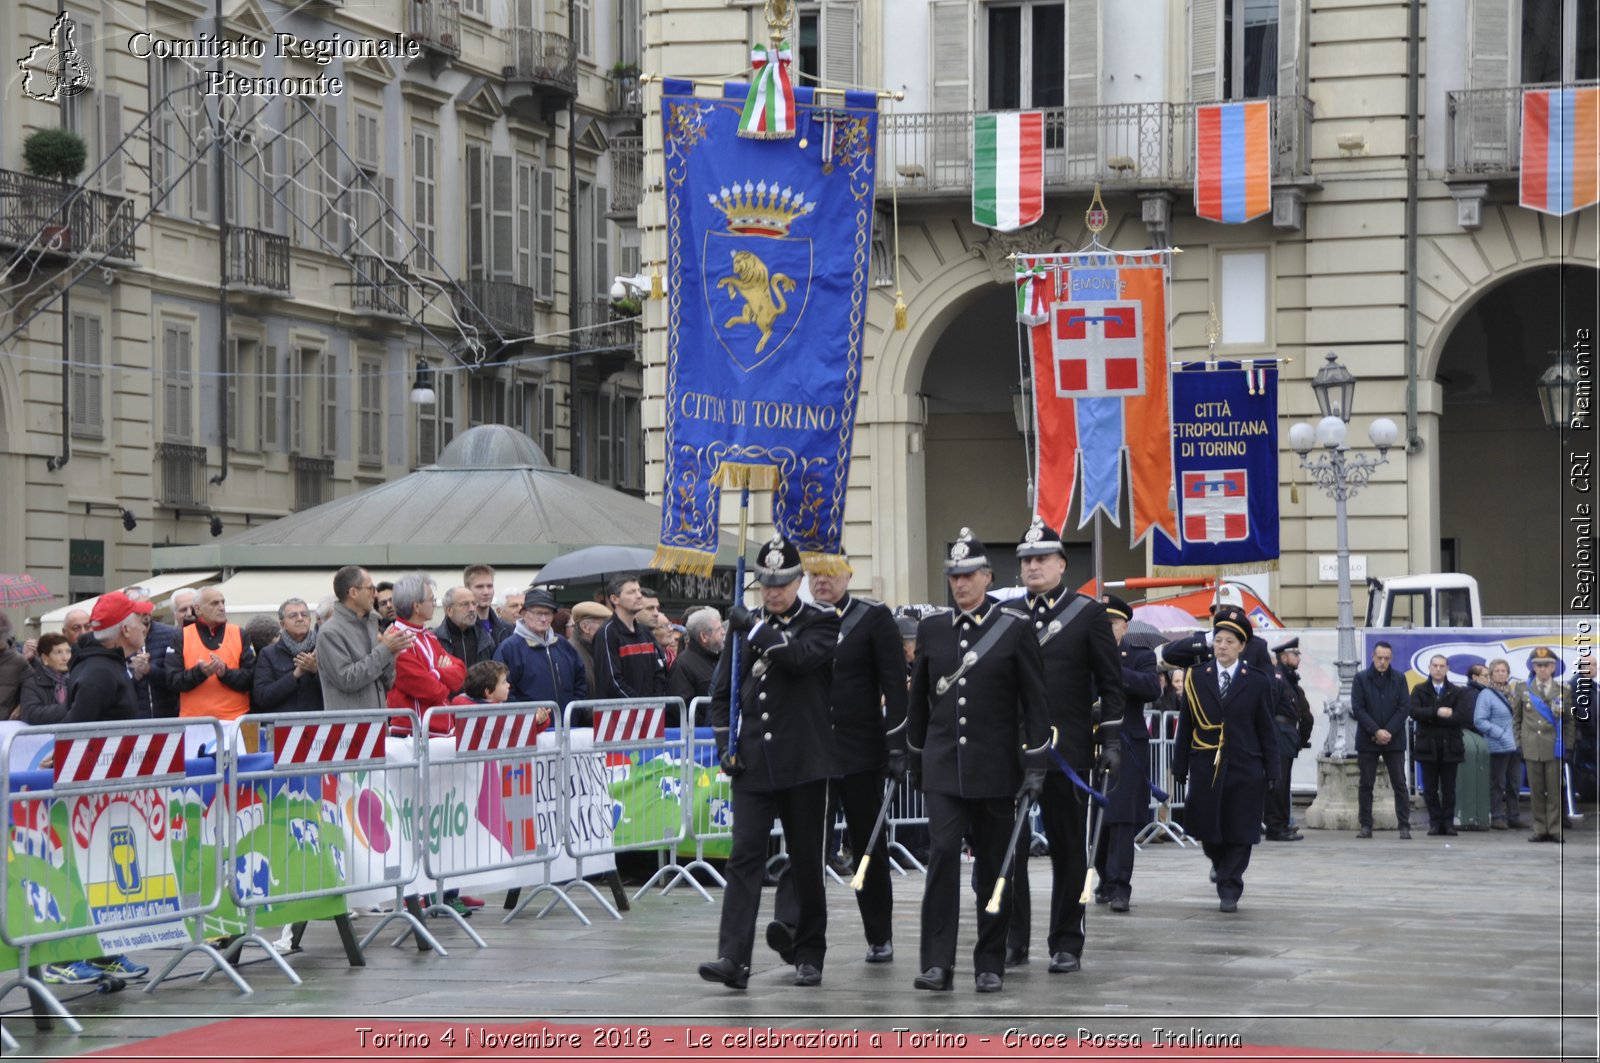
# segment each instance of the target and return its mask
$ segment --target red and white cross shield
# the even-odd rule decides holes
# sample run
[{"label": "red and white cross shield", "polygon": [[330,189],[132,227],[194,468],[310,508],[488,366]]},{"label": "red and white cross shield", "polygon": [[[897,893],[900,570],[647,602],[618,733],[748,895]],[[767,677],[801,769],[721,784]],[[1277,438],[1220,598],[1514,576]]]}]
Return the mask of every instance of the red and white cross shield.
[{"label": "red and white cross shield", "polygon": [[1220,469],[1216,470],[1187,471],[1182,474],[1183,493],[1182,497],[1183,537],[1188,542],[1216,543],[1249,540],[1249,526],[1247,474],[1245,469]]},{"label": "red and white cross shield", "polygon": [[1052,310],[1052,338],[1057,396],[1062,398],[1121,397],[1139,395],[1145,392],[1144,345],[1141,317],[1142,306],[1138,301],[1074,302],[1058,303]]}]

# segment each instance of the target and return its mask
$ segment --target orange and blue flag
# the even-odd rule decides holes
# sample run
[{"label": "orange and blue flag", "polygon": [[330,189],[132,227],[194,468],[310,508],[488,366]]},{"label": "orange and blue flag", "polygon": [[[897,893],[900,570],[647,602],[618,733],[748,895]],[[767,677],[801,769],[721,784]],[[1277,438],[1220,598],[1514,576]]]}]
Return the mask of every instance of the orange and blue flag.
[{"label": "orange and blue flag", "polygon": [[1247,222],[1271,211],[1271,123],[1270,100],[1197,106],[1196,115],[1195,209],[1199,218],[1233,224]]},{"label": "orange and blue flag", "polygon": [[1568,214],[1596,203],[1600,165],[1600,88],[1588,88],[1526,91],[1523,96],[1520,201],[1522,207],[1558,216]]}]

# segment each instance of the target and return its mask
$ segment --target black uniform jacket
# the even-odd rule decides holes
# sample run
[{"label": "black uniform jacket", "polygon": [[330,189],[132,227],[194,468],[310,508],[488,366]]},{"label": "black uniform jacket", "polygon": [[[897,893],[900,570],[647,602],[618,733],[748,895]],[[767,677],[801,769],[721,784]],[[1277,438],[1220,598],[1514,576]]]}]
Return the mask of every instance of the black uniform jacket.
[{"label": "black uniform jacket", "polygon": [[1107,791],[1108,803],[1104,820],[1113,823],[1143,823],[1149,820],[1148,752],[1149,734],[1143,713],[1144,704],[1156,701],[1162,693],[1155,655],[1151,649],[1135,645],[1125,639],[1119,646],[1122,680],[1128,706],[1121,731],[1122,753],[1121,769]]},{"label": "black uniform jacket", "polygon": [[[1003,608],[990,596],[972,614],[950,611],[936,613],[920,621],[907,713],[907,742],[911,749],[922,751],[922,789],[969,799],[1013,797],[1021,787],[1024,750],[1042,750],[1049,739],[1047,696],[1039,647],[1027,614]],[[967,652],[973,652],[997,625],[1005,629],[984,651],[981,657],[940,693],[940,681],[957,673]]]},{"label": "black uniform jacket", "polygon": [[1266,782],[1279,782],[1280,772],[1272,714],[1273,675],[1241,660],[1225,698],[1218,691],[1216,662],[1191,669],[1185,681],[1185,698],[1173,755],[1172,775],[1188,780],[1184,824],[1186,831],[1201,841],[1235,844],[1254,844],[1258,841]]},{"label": "black uniform jacket", "polygon": [[[840,622],[832,609],[797,600],[783,616],[766,616],[748,638],[740,637],[740,730],[738,754],[746,769],[732,780],[734,791],[771,792],[839,774],[839,757],[831,718],[832,667]],[[716,667],[710,713],[720,754],[727,746],[730,720],[730,661],[735,640],[730,637]]]},{"label": "black uniform jacket", "polygon": [[[1464,762],[1463,726],[1471,727],[1473,705],[1461,696],[1466,692],[1461,687],[1445,682],[1442,692],[1436,693],[1430,678],[1425,678],[1411,693],[1409,714],[1416,724],[1412,759],[1453,763]],[[1442,707],[1449,707],[1452,713],[1448,718],[1440,717],[1437,711]]]},{"label": "black uniform jacket", "polygon": [[[1039,641],[1048,695],[1050,723],[1057,730],[1057,747],[1071,766],[1082,775],[1088,771],[1094,759],[1092,705],[1098,696],[1100,703],[1099,723],[1108,735],[1121,725],[1124,714],[1124,695],[1120,657],[1108,615],[1101,603],[1061,586],[1049,593],[1025,598],[1034,636]],[[1089,603],[1064,624],[1058,622],[1080,596]],[[1052,757],[1049,770],[1060,770]]]},{"label": "black uniform jacket", "polygon": [[841,634],[834,661],[832,696],[832,717],[844,775],[882,769],[890,745],[902,747],[901,729],[906,713],[906,689],[902,643],[894,617],[886,605],[867,599],[846,597],[832,608],[839,617]]}]

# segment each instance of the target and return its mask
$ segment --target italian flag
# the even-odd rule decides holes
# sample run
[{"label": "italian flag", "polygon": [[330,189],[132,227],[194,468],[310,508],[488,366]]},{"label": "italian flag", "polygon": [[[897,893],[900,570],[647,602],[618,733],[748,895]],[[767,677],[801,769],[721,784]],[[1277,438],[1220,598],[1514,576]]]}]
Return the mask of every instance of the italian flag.
[{"label": "italian flag", "polygon": [[1043,212],[1043,111],[978,114],[974,124],[974,149],[973,222],[978,225],[1003,231],[1011,231],[1039,222]]}]

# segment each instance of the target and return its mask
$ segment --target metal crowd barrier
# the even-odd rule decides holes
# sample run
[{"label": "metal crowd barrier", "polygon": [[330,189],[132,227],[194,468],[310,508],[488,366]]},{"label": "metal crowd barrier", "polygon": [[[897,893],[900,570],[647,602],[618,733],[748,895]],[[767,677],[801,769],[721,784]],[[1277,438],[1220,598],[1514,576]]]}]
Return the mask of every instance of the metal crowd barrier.
[{"label": "metal crowd barrier", "polygon": [[[589,889],[616,919],[621,917],[582,876],[584,859],[623,852],[666,851],[667,859],[636,892],[635,899],[664,879],[672,886],[685,878],[699,888],[691,873],[677,861],[677,847],[688,835],[688,804],[693,792],[690,757],[693,734],[681,727],[679,738],[669,741],[665,735],[669,707],[674,709],[681,725],[687,714],[681,698],[638,698],[572,702],[566,708],[567,729],[576,715],[592,719],[592,751],[600,755],[581,762],[573,755],[570,771],[596,774],[587,784],[607,793],[612,774],[606,763],[617,756],[630,762],[629,781],[638,776],[639,784],[626,787],[623,803],[609,796],[607,810],[620,803],[611,832],[587,831],[578,819],[568,818],[565,847],[577,864],[576,881]],[[656,778],[650,800],[639,800],[650,777]],[[579,793],[589,792],[586,785],[574,784]],[[618,832],[624,832],[629,840],[618,842]],[[659,772],[650,764],[663,759]]]},{"label": "metal crowd barrier", "polygon": [[[563,741],[553,733],[542,741],[538,714],[547,713],[547,726],[553,727],[561,710],[553,701],[431,707],[424,715],[421,734],[433,736],[432,722],[443,715],[453,721],[449,739],[455,748],[447,759],[434,760],[432,738],[421,743],[422,808],[429,815],[428,844],[421,845],[423,874],[436,882],[438,888],[424,914],[444,916],[454,921],[480,949],[488,946],[455,909],[443,901],[447,879],[544,864],[546,880],[528,892],[523,905],[541,892],[551,892],[577,911],[563,890],[549,881],[549,865],[558,855],[565,834],[567,775]],[[498,784],[492,792],[500,802],[482,831],[455,833],[442,825],[435,833],[430,820],[442,795],[435,792],[439,784],[432,767],[444,764],[478,765],[477,776],[490,772]],[[545,814],[554,818],[541,821],[538,805],[546,799],[554,806]],[[438,833],[437,853],[430,840]],[[520,906],[504,919],[513,918]]]},{"label": "metal crowd barrier", "polygon": [[[244,878],[234,883],[241,908],[265,906],[279,900],[369,893],[376,889],[393,889],[395,905],[358,944],[362,951],[391,923],[399,920],[406,929],[393,944],[398,945],[414,934],[420,951],[433,950],[443,957],[448,952],[425,930],[416,901],[404,893],[420,872],[420,835],[417,825],[426,809],[421,807],[420,758],[415,751],[420,720],[410,710],[364,709],[271,715],[261,720],[261,747],[272,752],[273,767],[262,771],[241,771],[235,776],[241,788],[259,781],[286,786],[290,795],[318,803],[319,820],[290,821],[287,836],[281,839],[284,849],[328,849],[339,885],[314,884],[306,877],[293,892],[258,893],[259,883],[244,889]],[[389,760],[390,722],[408,716],[413,737],[395,741],[412,746],[405,761]],[[348,829],[354,843],[351,853],[332,843]],[[320,836],[321,823],[330,829],[326,844]]]},{"label": "metal crowd barrier", "polygon": [[914,830],[919,828],[926,834],[928,820],[924,796],[920,790],[912,787],[908,778],[897,784],[886,821],[887,841],[891,868],[901,874],[906,873],[900,861],[925,874],[927,869],[922,863],[899,839],[898,831],[902,829]]},{"label": "metal crowd barrier", "polygon": [[732,842],[732,800],[710,799],[722,802],[707,810],[707,829],[698,828],[693,801],[695,775],[702,770],[712,773],[713,778],[722,779],[714,738],[709,735],[703,738],[697,733],[702,722],[709,727],[710,698],[699,696],[690,702],[684,716],[680,717],[685,744],[684,769],[685,788],[691,799],[685,806],[685,830],[695,845],[695,857],[683,867],[683,875],[673,879],[662,891],[664,896],[680,881],[686,881],[710,903],[713,898],[692,874],[696,870],[702,871],[719,887],[726,887],[726,879],[705,857],[706,842]]},{"label": "metal crowd barrier", "polygon": [[[83,1029],[32,970],[33,951],[49,943],[77,937],[97,937],[95,952],[118,953],[181,943],[181,948],[144,989],[151,993],[190,953],[201,953],[220,965],[243,995],[253,990],[204,939],[204,917],[220,905],[224,847],[213,845],[209,891],[203,889],[207,868],[201,864],[200,839],[183,833],[167,816],[173,787],[213,786],[226,820],[233,817],[220,759],[213,771],[187,775],[184,733],[191,727],[210,726],[216,748],[221,748],[223,731],[217,720],[148,720],[114,724],[78,724],[17,729],[0,742],[0,793],[5,801],[6,853],[0,860],[0,897],[11,897],[11,877],[24,874],[21,892],[28,904],[0,917],[0,939],[18,951],[17,975],[0,987],[0,999],[19,986],[76,1034]],[[10,769],[13,742],[28,735],[54,738],[49,771],[18,773]],[[88,925],[67,926],[74,907],[68,891],[77,882],[87,898]]]},{"label": "metal crowd barrier", "polygon": [[1184,808],[1186,785],[1177,785],[1170,778],[1180,712],[1175,710],[1145,710],[1145,724],[1150,733],[1148,774],[1152,784],[1166,789],[1170,786],[1169,801],[1158,801],[1153,789],[1150,796],[1152,819],[1135,835],[1135,846],[1141,850],[1145,844],[1158,840],[1168,840],[1181,846],[1198,844],[1187,836],[1182,826],[1170,818],[1170,812]]}]

